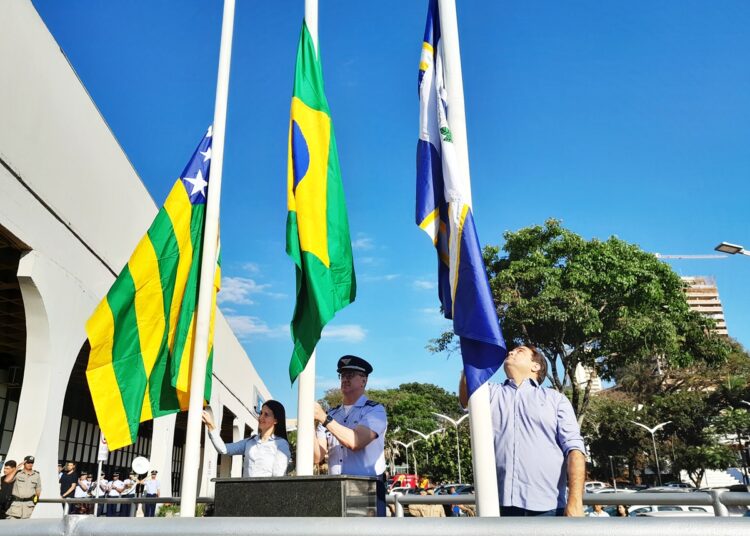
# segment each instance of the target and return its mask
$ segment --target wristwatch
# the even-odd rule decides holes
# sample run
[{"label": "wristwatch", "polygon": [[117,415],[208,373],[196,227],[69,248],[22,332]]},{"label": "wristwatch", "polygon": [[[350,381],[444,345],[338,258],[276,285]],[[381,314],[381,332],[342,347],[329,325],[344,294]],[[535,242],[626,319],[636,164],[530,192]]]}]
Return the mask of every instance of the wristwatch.
[{"label": "wristwatch", "polygon": [[323,421],[322,425],[325,429],[333,420],[333,418],[331,415],[327,415],[326,419]]}]

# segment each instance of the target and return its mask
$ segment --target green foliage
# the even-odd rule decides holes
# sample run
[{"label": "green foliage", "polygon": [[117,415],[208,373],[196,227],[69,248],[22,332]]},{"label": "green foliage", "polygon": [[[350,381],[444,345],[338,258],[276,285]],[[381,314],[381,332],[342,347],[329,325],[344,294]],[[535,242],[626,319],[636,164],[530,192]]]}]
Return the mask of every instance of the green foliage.
[{"label": "green foliage", "polygon": [[709,444],[700,446],[680,445],[675,448],[675,464],[688,473],[691,479],[696,487],[702,480],[706,469],[725,469],[731,466],[737,462],[736,454],[726,445],[716,444]]},{"label": "green foliage", "polygon": [[[484,257],[496,306],[506,340],[511,344],[533,344],[543,352],[549,361],[549,378],[555,388],[562,392],[568,387],[573,406],[581,422],[590,402],[590,384],[582,386],[572,380],[578,364],[594,369],[601,378],[612,381],[631,364],[656,364],[657,359],[667,367],[678,367],[697,362],[718,363],[727,357],[729,348],[724,339],[710,333],[713,321],[690,310],[686,301],[683,282],[670,266],[635,245],[613,237],[603,241],[597,239],[587,240],[565,228],[556,220],[550,219],[542,226],[533,226],[504,234],[503,256],[498,247],[485,247]],[[436,351],[451,350],[453,342],[449,332],[431,342],[431,349]]]},{"label": "green foliage", "polygon": [[[426,434],[440,428],[446,427],[446,423],[438,418],[432,413],[439,413],[457,420],[464,414],[456,395],[432,384],[413,382],[403,384],[396,388],[380,390],[372,389],[367,392],[368,398],[384,404],[388,418],[388,431],[386,437],[386,459],[390,467],[390,473],[395,465],[406,464],[406,452],[396,441],[408,444],[420,436],[408,430],[416,430]],[[456,446],[456,437],[452,425],[448,424],[445,432],[431,436],[427,442],[421,440],[414,445],[414,451],[409,448],[409,466],[413,470],[415,454],[420,475],[428,475],[434,480],[453,480],[457,477]],[[459,427],[461,446],[462,474],[464,481],[471,482],[471,452],[468,425],[468,421],[464,421]],[[341,403],[340,389],[331,389],[324,394],[324,404],[333,407]]]}]

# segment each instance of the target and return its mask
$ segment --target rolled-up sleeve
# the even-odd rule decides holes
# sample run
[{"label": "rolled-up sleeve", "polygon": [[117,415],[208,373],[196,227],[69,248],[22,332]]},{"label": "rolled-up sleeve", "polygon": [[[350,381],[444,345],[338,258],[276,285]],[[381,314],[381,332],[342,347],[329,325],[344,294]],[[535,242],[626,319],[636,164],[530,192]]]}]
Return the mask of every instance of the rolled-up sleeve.
[{"label": "rolled-up sleeve", "polygon": [[580,450],[585,456],[586,452],[585,446],[573,408],[569,400],[564,395],[560,395],[557,413],[557,442],[566,458],[570,450]]}]

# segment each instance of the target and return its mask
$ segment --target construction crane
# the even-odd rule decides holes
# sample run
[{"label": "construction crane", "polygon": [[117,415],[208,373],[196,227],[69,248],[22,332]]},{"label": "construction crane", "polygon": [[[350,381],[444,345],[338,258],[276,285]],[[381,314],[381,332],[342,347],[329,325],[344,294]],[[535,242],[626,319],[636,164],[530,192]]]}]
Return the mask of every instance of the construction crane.
[{"label": "construction crane", "polygon": [[682,259],[697,260],[720,259],[724,259],[729,257],[726,255],[707,254],[705,255],[670,255],[666,254],[654,253],[654,256],[658,259]]}]

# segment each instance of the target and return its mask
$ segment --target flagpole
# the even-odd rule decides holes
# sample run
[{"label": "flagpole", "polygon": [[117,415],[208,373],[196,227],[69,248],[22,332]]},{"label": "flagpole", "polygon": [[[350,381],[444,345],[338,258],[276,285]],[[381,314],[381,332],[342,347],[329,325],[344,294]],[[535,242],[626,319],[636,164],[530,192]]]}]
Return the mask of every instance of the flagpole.
[{"label": "flagpole", "polygon": [[[470,425],[473,460],[474,483],[476,494],[477,514],[482,517],[497,517],[500,513],[491,419],[489,401],[489,390],[486,382],[473,393],[469,400]],[[461,64],[455,0],[438,0],[444,59],[445,81],[449,102],[448,115],[459,171],[469,182],[470,174]]]},{"label": "flagpole", "polygon": [[[315,437],[314,414],[316,363],[316,352],[314,349],[304,369],[298,377],[297,439],[296,476],[308,476],[313,474],[313,454]],[[318,50],[318,0],[305,0],[305,22],[317,54]]]},{"label": "flagpole", "polygon": [[214,115],[211,163],[206,209],[196,322],[194,347],[192,359],[189,406],[182,483],[180,517],[194,517],[197,493],[200,456],[201,413],[203,408],[209,333],[218,245],[219,217],[225,131],[235,0],[224,0],[221,40]]}]

